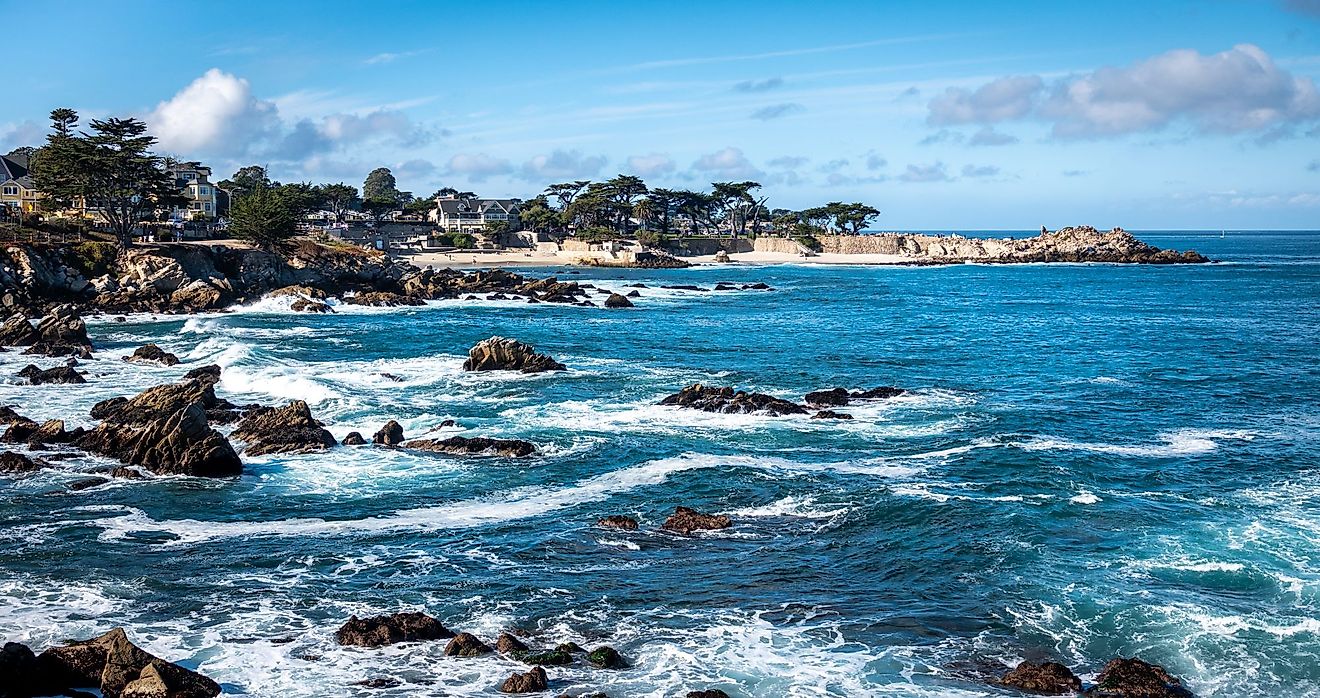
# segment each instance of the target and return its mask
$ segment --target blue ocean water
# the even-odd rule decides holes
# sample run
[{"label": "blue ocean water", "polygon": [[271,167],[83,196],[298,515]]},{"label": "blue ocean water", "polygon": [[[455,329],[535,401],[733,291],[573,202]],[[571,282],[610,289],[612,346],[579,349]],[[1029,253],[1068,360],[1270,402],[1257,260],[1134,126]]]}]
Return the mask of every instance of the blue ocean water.
[{"label": "blue ocean water", "polygon": [[[550,668],[553,693],[668,697],[693,688],[720,688],[735,696],[1001,696],[984,680],[1025,658],[1062,660],[1087,677],[1117,654],[1164,664],[1201,696],[1282,696],[1320,691],[1320,233],[1141,233],[1145,241],[1222,259],[1213,266],[1010,265],[921,268],[727,266],[672,270],[528,270],[614,289],[645,282],[634,310],[448,301],[417,309],[351,309],[332,316],[297,315],[269,300],[229,314],[92,323],[100,351],[85,386],[0,386],[0,401],[31,417],[87,425],[92,403],[170,380],[209,362],[225,366],[219,393],[238,403],[305,399],[338,438],[397,418],[412,437],[457,420],[435,434],[518,437],[541,449],[531,460],[465,459],[363,447],[299,456],[245,458],[248,473],[235,482],[161,478],[66,492],[92,460],[61,462],[64,469],[0,482],[0,637],[40,646],[122,625],[150,651],[200,669],[238,696],[489,695],[518,665],[502,658],[442,658],[440,643],[369,649],[336,647],[331,634],[348,616],[420,609],[490,641],[503,629],[525,629],[529,645],[612,644],[632,662],[632,669]],[[820,387],[898,385],[914,391],[898,399],[848,407],[854,421],[703,414],[654,404],[690,382],[736,386],[794,399]],[[463,373],[459,366],[472,343],[495,334],[516,337],[568,364],[568,373],[531,376]],[[655,530],[676,504],[731,515],[733,529],[681,538]],[[125,364],[117,359],[150,340],[185,359],[173,369]],[[775,291],[701,292],[659,289],[660,285],[766,281]],[[614,513],[639,518],[639,532],[596,529],[595,519]],[[29,357],[0,353],[0,375],[12,375]],[[378,676],[405,682],[392,690],[352,685]]]}]

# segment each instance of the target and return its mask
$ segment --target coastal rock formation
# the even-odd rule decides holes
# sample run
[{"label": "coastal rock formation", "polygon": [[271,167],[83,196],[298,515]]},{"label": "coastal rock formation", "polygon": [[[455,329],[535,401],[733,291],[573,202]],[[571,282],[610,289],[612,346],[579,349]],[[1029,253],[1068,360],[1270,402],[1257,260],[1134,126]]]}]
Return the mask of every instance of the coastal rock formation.
[{"label": "coastal rock formation", "polygon": [[887,399],[900,396],[907,393],[907,389],[887,386],[883,386],[862,391],[854,391],[848,395],[850,398],[871,400],[880,399]]},{"label": "coastal rock formation", "polygon": [[31,385],[56,384],[83,384],[87,382],[84,377],[71,367],[63,366],[43,370],[34,365],[29,364],[19,371],[16,375],[21,378],[26,378]]},{"label": "coastal rock formation", "polygon": [[470,633],[462,632],[452,638],[444,649],[444,654],[448,656],[467,657],[475,657],[492,653],[492,649]]},{"label": "coastal rock formation", "polygon": [[597,525],[601,527],[632,531],[638,529],[638,522],[631,517],[619,515],[611,515],[598,520]]},{"label": "coastal rock formation", "polygon": [[497,439],[482,437],[464,437],[456,436],[443,439],[425,439],[408,441],[402,444],[403,448],[458,455],[475,455],[490,454],[507,457],[524,457],[535,453],[535,445],[523,440]]},{"label": "coastal rock formation", "polygon": [[23,313],[17,313],[10,316],[0,327],[0,346],[30,346],[39,340],[39,336],[35,328]]},{"label": "coastal rock formation", "polygon": [[634,304],[626,297],[617,293],[611,293],[604,302],[604,307],[609,308],[625,308],[634,307]]},{"label": "coastal rock formation", "polygon": [[80,448],[114,458],[132,465],[139,465],[154,473],[208,477],[230,477],[242,474],[242,464],[227,438],[209,426],[203,406],[200,402],[193,402],[171,414],[139,422],[121,421],[119,414],[114,414],[91,431],[78,438],[76,443]]},{"label": "coastal rock formation", "polygon": [[999,679],[1001,684],[1028,692],[1046,695],[1070,695],[1081,690],[1081,681],[1067,666],[1054,662],[1044,662],[1040,663],[1025,661]]},{"label": "coastal rock formation", "polygon": [[551,650],[544,651],[533,653],[524,653],[516,658],[526,664],[532,665],[549,666],[565,666],[573,663],[573,654],[561,646]]},{"label": "coastal rock formation", "polygon": [[837,412],[832,410],[821,410],[812,415],[811,419],[853,420],[853,418],[851,414]]},{"label": "coastal rock formation", "polygon": [[165,366],[173,366],[178,364],[179,360],[176,355],[165,351],[157,345],[153,343],[149,343],[135,350],[131,356],[124,357],[123,361],[137,363],[153,363]]},{"label": "coastal rock formation", "polygon": [[219,374],[219,367],[215,367],[214,375],[205,369],[199,369],[191,372],[179,383],[157,385],[130,399],[121,397],[111,398],[100,402],[92,407],[91,416],[95,419],[107,420],[122,424],[139,425],[162,419],[193,403],[200,404],[209,422],[220,424],[230,424],[260,406],[254,405],[238,406],[215,395],[214,386]]},{"label": "coastal rock formation", "polygon": [[116,628],[97,638],[48,649],[37,658],[36,667],[45,687],[63,692],[71,688],[97,688],[105,698],[209,698],[220,694],[221,688],[217,683],[198,673],[159,658],[134,645],[121,628]]},{"label": "coastal rock formation", "polygon": [[608,646],[601,646],[588,653],[586,658],[589,663],[597,668],[614,669],[620,669],[627,668],[628,664],[619,652],[613,648]]},{"label": "coastal rock formation", "polygon": [[496,649],[500,654],[514,655],[527,652],[529,650],[528,646],[512,634],[506,632],[499,635],[496,644]]},{"label": "coastal rock formation", "polygon": [[291,304],[290,309],[295,312],[302,312],[322,314],[326,314],[335,313],[333,307],[325,303],[300,299],[295,301]]},{"label": "coastal rock formation", "polygon": [[499,690],[504,693],[518,694],[544,691],[548,689],[548,678],[544,669],[538,666],[525,673],[515,673],[503,682]]},{"label": "coastal rock formation", "polygon": [[1087,691],[1086,695],[1098,698],[1193,698],[1193,694],[1181,684],[1180,680],[1170,675],[1163,667],[1145,662],[1136,658],[1116,658],[1107,663],[1096,678],[1095,686]]},{"label": "coastal rock formation", "polygon": [[705,690],[701,690],[691,691],[686,694],[686,698],[730,698],[730,696],[724,691],[717,689],[707,689]]},{"label": "coastal rock formation", "polygon": [[50,467],[49,463],[40,459],[34,459],[26,455],[14,452],[5,451],[0,453],[0,474],[26,474]]},{"label": "coastal rock formation", "polygon": [[245,442],[244,453],[254,456],[276,453],[303,453],[328,449],[337,445],[336,440],[312,415],[309,407],[305,401],[295,400],[282,408],[260,407],[249,412],[237,425],[232,436]]},{"label": "coastal rock formation", "polygon": [[184,380],[196,380],[207,385],[213,385],[219,382],[222,370],[219,365],[212,364],[194,369],[187,372],[184,376]]},{"label": "coastal rock formation", "polygon": [[375,647],[403,642],[429,641],[454,638],[455,634],[446,628],[436,619],[424,613],[418,612],[405,612],[366,618],[351,617],[335,634],[336,642],[341,645],[351,645],[367,647]]},{"label": "coastal rock formation", "polygon": [[362,434],[356,431],[353,431],[346,435],[344,439],[342,440],[341,445],[346,446],[353,446],[364,445],[367,443]]},{"label": "coastal rock formation", "polygon": [[729,528],[732,524],[730,518],[725,515],[714,515],[704,514],[688,507],[678,506],[672,516],[671,514],[660,528],[680,533],[687,534],[697,530],[715,530]]},{"label": "coastal rock formation", "polygon": [[513,339],[495,336],[479,342],[470,349],[468,358],[463,365],[465,371],[485,371],[504,370],[531,373],[566,370],[565,366],[546,355],[537,353],[532,346]]},{"label": "coastal rock formation", "polygon": [[344,302],[352,305],[382,307],[415,306],[425,305],[424,299],[388,291],[370,291],[344,298]]},{"label": "coastal rock formation", "polygon": [[85,323],[79,314],[78,307],[72,303],[53,306],[36,327],[37,339],[24,353],[51,356],[74,356],[89,359],[94,348],[88,336]]},{"label": "coastal rock formation", "polygon": [[374,444],[388,446],[396,446],[404,442],[404,434],[402,426],[396,420],[389,420],[379,431],[374,434],[372,441]]},{"label": "coastal rock formation", "polygon": [[718,413],[735,413],[739,414],[764,413],[779,416],[786,415],[807,414],[806,409],[794,403],[765,394],[736,391],[731,387],[713,387],[694,384],[660,401],[660,405],[680,407]]},{"label": "coastal rock formation", "polygon": [[849,394],[847,390],[843,388],[832,388],[834,389],[823,390],[812,392],[805,395],[805,402],[809,405],[819,407],[846,406],[849,401]]}]

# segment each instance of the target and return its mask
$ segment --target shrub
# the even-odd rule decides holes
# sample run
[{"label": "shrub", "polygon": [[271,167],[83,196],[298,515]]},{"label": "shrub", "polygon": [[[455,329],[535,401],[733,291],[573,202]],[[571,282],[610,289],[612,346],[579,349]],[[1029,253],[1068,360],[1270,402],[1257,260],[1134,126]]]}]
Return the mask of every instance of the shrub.
[{"label": "shrub", "polygon": [[99,277],[111,272],[117,256],[117,246],[111,243],[99,242],[83,242],[72,245],[69,249],[72,256],[71,262],[82,274],[86,278],[90,279]]}]

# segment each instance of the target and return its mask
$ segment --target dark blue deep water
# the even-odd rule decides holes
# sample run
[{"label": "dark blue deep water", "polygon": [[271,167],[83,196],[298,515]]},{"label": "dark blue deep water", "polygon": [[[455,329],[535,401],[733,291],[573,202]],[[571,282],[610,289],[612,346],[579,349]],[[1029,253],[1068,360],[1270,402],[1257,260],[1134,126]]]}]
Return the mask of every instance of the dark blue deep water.
[{"label": "dark blue deep water", "polygon": [[[564,277],[620,290],[624,283],[648,283],[631,311],[476,301],[305,317],[269,301],[230,314],[92,323],[100,350],[85,387],[0,385],[0,401],[31,417],[87,425],[92,403],[166,381],[207,362],[225,366],[218,392],[236,402],[306,400],[337,437],[398,419],[412,437],[457,419],[443,434],[519,437],[538,443],[540,454],[524,461],[452,458],[364,447],[291,457],[245,458],[248,473],[236,481],[126,481],[74,493],[64,487],[97,461],[74,459],[35,477],[0,480],[0,637],[40,646],[122,625],[147,649],[198,668],[239,696],[488,696],[518,665],[505,659],[445,659],[441,642],[370,650],[334,646],[332,632],[350,615],[420,609],[491,641],[501,629],[523,628],[534,645],[610,643],[634,664],[625,671],[551,667],[553,695],[603,690],[614,696],[672,696],[693,688],[721,688],[734,696],[1007,696],[983,681],[1024,658],[1062,660],[1087,678],[1114,655],[1136,655],[1167,666],[1201,696],[1300,696],[1320,691],[1320,233],[1142,234],[1156,246],[1197,249],[1224,262],[1206,266],[707,267],[676,271],[590,270]],[[797,398],[820,387],[906,386],[910,396],[848,408],[853,422],[694,413],[654,405],[662,397],[698,380]],[[495,334],[526,340],[570,366],[568,373],[539,376],[464,374],[459,365],[472,343]],[[686,538],[655,531],[678,504],[732,516],[733,529]],[[171,369],[127,365],[118,359],[150,340],[185,360]],[[661,292],[655,285],[721,282],[767,281],[774,292]],[[638,517],[640,532],[603,531],[592,524],[609,513]],[[404,681],[392,690],[353,686],[375,676]],[[27,361],[12,352],[0,355],[6,377]]]}]

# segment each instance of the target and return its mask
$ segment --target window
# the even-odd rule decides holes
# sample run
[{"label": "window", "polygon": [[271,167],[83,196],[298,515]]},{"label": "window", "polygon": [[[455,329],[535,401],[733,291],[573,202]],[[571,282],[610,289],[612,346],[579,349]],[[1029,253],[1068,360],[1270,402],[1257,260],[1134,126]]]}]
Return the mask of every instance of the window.
[{"label": "window", "polygon": [[209,203],[205,203],[204,207],[207,212],[210,212],[212,209],[212,204],[208,202]]},{"label": "window", "polygon": [[201,186],[199,189],[201,195],[210,195],[210,188],[206,186]]},{"label": "window", "polygon": [[3,189],[4,196],[5,195],[13,196],[18,194],[18,188],[15,186],[5,186]]},{"label": "window", "polygon": [[191,173],[183,173],[182,178],[186,181],[191,181],[194,177],[195,176]]}]

